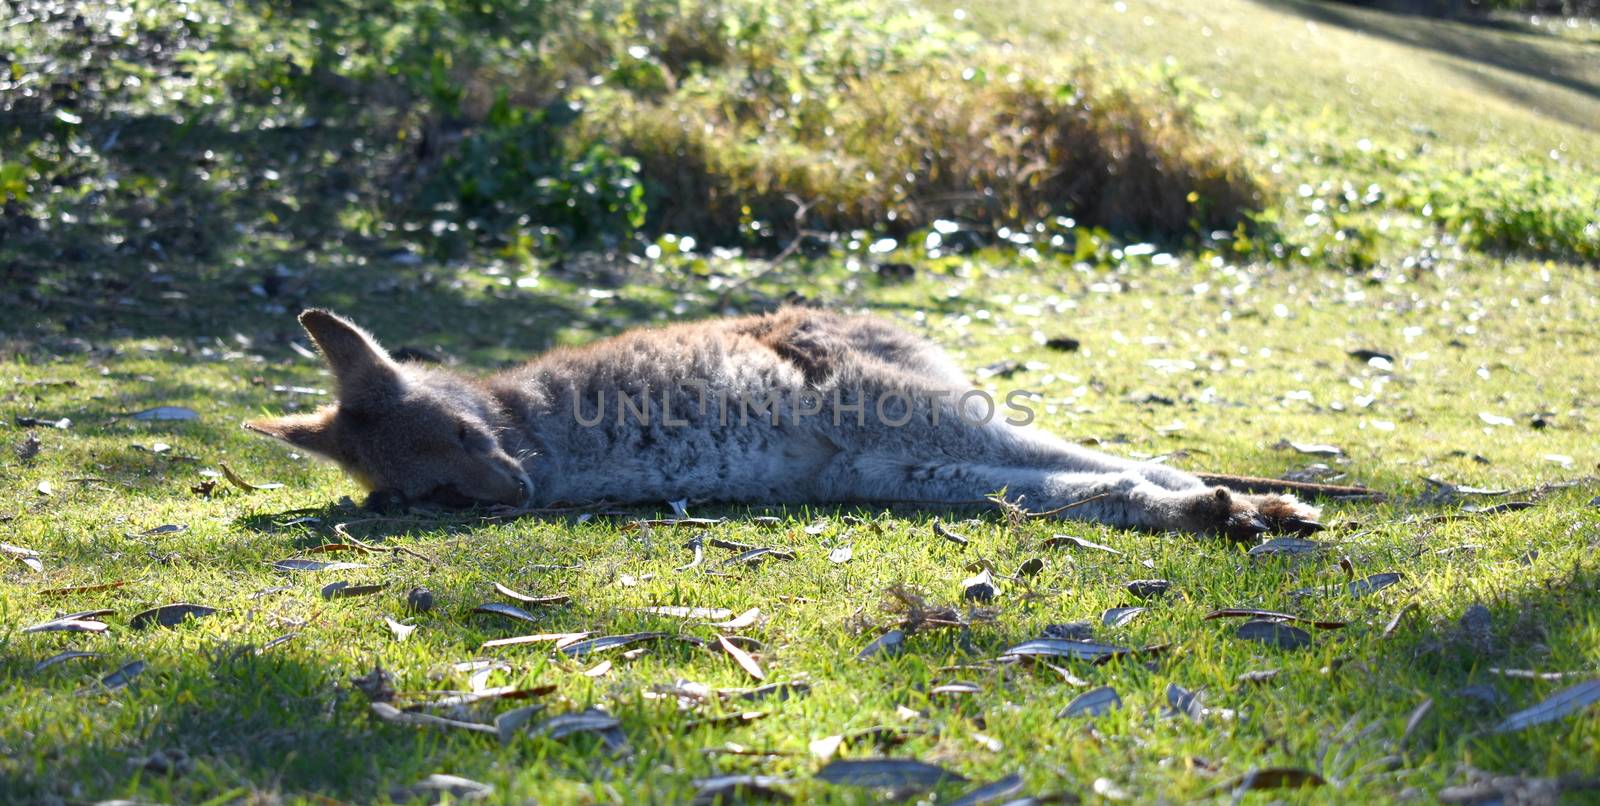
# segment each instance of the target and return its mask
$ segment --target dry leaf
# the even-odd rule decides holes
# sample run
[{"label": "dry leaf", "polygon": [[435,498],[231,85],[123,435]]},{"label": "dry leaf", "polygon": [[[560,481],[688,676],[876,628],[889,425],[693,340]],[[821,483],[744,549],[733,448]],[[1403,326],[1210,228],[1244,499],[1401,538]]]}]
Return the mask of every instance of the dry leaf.
[{"label": "dry leaf", "polygon": [[1337,621],[1318,621],[1287,613],[1249,608],[1225,608],[1212,611],[1203,617],[1204,621],[1232,617],[1245,617],[1256,619],[1278,621],[1293,621],[1310,624],[1320,629],[1338,629],[1347,626],[1347,622]]},{"label": "dry leaf", "polygon": [[590,653],[618,648],[641,642],[657,640],[672,637],[668,632],[640,632],[634,633],[599,637],[578,642],[560,648],[561,652],[569,657],[581,657]]},{"label": "dry leaf", "polygon": [[1576,684],[1563,690],[1533,706],[1509,715],[1492,730],[1497,733],[1515,732],[1533,726],[1561,719],[1586,709],[1600,698],[1600,678]]},{"label": "dry leaf", "polygon": [[142,673],[146,665],[143,660],[135,660],[123,666],[100,680],[100,685],[107,690],[116,690],[127,686]]},{"label": "dry leaf", "polygon": [[996,597],[998,592],[989,569],[985,568],[977,574],[963,581],[962,585],[963,591],[962,598],[967,601],[984,602],[990,602]]},{"label": "dry leaf", "polygon": [[1062,657],[1083,660],[1096,660],[1118,656],[1131,652],[1128,648],[1089,641],[1078,641],[1045,638],[1032,640],[1012,647],[1001,653],[1001,657],[1012,656],[1037,657]]},{"label": "dry leaf", "polygon": [[765,680],[765,674],[753,657],[730,641],[727,637],[719,634],[716,638],[718,644],[722,650],[732,657],[739,666],[754,679],[760,681]]},{"label": "dry leaf", "polygon": [[1044,541],[1041,545],[1046,548],[1069,548],[1094,550],[1120,556],[1124,552],[1079,537],[1062,534],[1057,534]]},{"label": "dry leaf", "polygon": [[1236,793],[1245,791],[1282,788],[1293,788],[1324,785],[1326,781],[1318,774],[1312,771],[1298,768],[1263,768],[1250,771],[1231,781],[1215,786],[1202,793],[1202,797],[1228,792]]},{"label": "dry leaf", "polygon": [[1101,621],[1104,626],[1116,628],[1126,625],[1148,609],[1143,607],[1118,607],[1108,609],[1102,614]]},{"label": "dry leaf", "polygon": [[200,417],[197,412],[190,408],[178,406],[159,406],[137,412],[129,415],[132,419],[140,421],[189,421],[196,420]]},{"label": "dry leaf", "polygon": [[536,624],[539,620],[531,614],[515,606],[502,603],[493,602],[481,604],[471,611],[475,613],[496,615]]},{"label": "dry leaf", "polygon": [[38,662],[32,670],[37,673],[63,662],[72,660],[99,657],[101,653],[68,650]]},{"label": "dry leaf", "polygon": [[536,597],[521,593],[496,581],[493,585],[496,592],[521,603],[531,605],[553,605],[565,603],[570,600],[570,596],[560,594]]},{"label": "dry leaf", "polygon": [[282,488],[284,484],[273,482],[254,484],[246,481],[233,470],[228,464],[219,462],[218,466],[226,479],[235,486],[246,491],[268,491]]},{"label": "dry leaf", "polygon": [[718,629],[735,630],[743,629],[753,625],[759,620],[761,614],[759,608],[750,608],[732,619],[720,622],[708,623],[707,625]]},{"label": "dry leaf", "polygon": [[374,594],[382,591],[387,587],[386,583],[352,585],[347,582],[340,581],[327,584],[321,590],[321,596],[326,600],[332,600],[338,598],[351,598]]},{"label": "dry leaf", "polygon": [[931,788],[943,782],[965,782],[963,777],[935,765],[911,759],[878,758],[874,759],[839,759],[831,762],[815,773],[816,779],[831,783],[877,789],[911,790]]},{"label": "dry leaf", "polygon": [[71,619],[61,618],[25,627],[21,632],[26,633],[61,632],[102,633],[109,629],[109,625],[99,621],[87,619]]},{"label": "dry leaf", "polygon": [[196,604],[179,602],[148,609],[133,616],[129,622],[129,626],[135,629],[143,629],[150,626],[174,627],[191,618],[196,619],[202,618],[217,612],[216,608]]},{"label": "dry leaf", "polygon": [[578,633],[551,633],[527,635],[487,641],[481,645],[479,649],[487,649],[536,643],[553,643],[558,648],[581,640],[591,634],[586,632]]},{"label": "dry leaf", "polygon": [[385,616],[384,621],[386,625],[393,635],[397,642],[404,642],[410,635],[416,631],[417,626],[404,624],[389,617]]},{"label": "dry leaf", "polygon": [[827,761],[833,758],[837,753],[844,740],[844,735],[833,735],[813,740],[808,745],[808,749],[812,757],[820,761]]},{"label": "dry leaf", "polygon": [[981,785],[965,793],[949,804],[949,806],[978,806],[982,804],[1009,798],[1022,791],[1024,783],[1020,775],[1014,773],[999,780],[986,784]]},{"label": "dry leaf", "polygon": [[451,719],[421,712],[403,711],[386,702],[371,702],[370,707],[374,715],[387,723],[416,727],[436,727],[456,729],[482,733],[497,734],[496,727],[487,724]]},{"label": "dry leaf", "polygon": [[691,806],[709,806],[713,804],[727,804],[744,803],[757,800],[764,800],[780,803],[792,802],[792,797],[775,788],[788,780],[771,776],[738,774],[695,780],[696,792]]},{"label": "dry leaf", "polygon": [[1287,650],[1295,650],[1310,646],[1312,642],[1308,632],[1276,620],[1254,619],[1241,624],[1235,631],[1236,636],[1242,639],[1254,641]]},{"label": "dry leaf", "polygon": [[858,653],[857,659],[865,659],[880,654],[894,655],[903,650],[906,636],[901,629],[891,629],[871,642]]},{"label": "dry leaf", "polygon": [[947,529],[939,519],[935,519],[932,523],[932,531],[936,536],[959,546],[966,546],[971,542],[966,538]]},{"label": "dry leaf", "polygon": [[488,798],[495,791],[493,786],[457,776],[437,773],[409,786],[392,788],[389,792],[389,798],[396,803],[408,803],[414,801],[424,801],[428,803],[436,803],[446,796],[453,802],[466,802]]},{"label": "dry leaf", "polygon": [[1057,718],[1068,718],[1080,716],[1099,716],[1121,707],[1122,702],[1116,691],[1111,686],[1103,686],[1078,695],[1061,711],[1057,714]]},{"label": "dry leaf", "polygon": [[128,583],[124,580],[120,580],[115,582],[48,589],[37,591],[40,596],[58,596],[105,591],[121,588]]},{"label": "dry leaf", "polygon": [[272,566],[275,570],[287,572],[299,572],[332,571],[366,569],[371,566],[358,563],[321,561],[299,558],[288,558],[275,562]]},{"label": "dry leaf", "polygon": [[734,614],[730,609],[714,607],[666,606],[651,606],[653,607],[638,608],[637,612],[682,619],[728,619]]}]

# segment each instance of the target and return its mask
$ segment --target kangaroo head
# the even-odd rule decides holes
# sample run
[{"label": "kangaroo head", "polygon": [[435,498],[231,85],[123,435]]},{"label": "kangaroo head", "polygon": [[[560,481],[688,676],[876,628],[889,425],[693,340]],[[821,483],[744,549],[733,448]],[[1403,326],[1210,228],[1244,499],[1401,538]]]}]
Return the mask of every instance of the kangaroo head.
[{"label": "kangaroo head", "polygon": [[337,382],[337,403],[312,413],[249,421],[245,427],[335,461],[373,495],[369,503],[412,501],[462,507],[478,503],[524,504],[533,490],[526,472],[498,441],[494,422],[499,404],[471,380],[439,369],[397,363],[363,330],[331,312],[313,309],[303,312],[298,319],[323,354]]}]

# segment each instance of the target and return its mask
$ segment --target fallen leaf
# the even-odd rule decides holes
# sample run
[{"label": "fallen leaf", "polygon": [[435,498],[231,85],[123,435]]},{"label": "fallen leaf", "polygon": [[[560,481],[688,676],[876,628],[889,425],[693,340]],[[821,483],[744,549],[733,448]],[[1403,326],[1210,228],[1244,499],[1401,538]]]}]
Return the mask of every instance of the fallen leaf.
[{"label": "fallen leaf", "polygon": [[1122,702],[1115,689],[1109,686],[1103,686],[1078,695],[1061,711],[1057,714],[1057,718],[1069,718],[1081,716],[1099,716],[1121,707]]},{"label": "fallen leaf", "polygon": [[962,598],[967,601],[984,602],[992,601],[997,595],[997,588],[993,582],[991,572],[987,567],[977,574],[963,581],[962,585],[963,591]]},{"label": "fallen leaf", "polygon": [[1124,647],[1093,642],[1042,638],[1028,641],[1010,648],[1001,653],[1001,657],[1012,656],[1037,657],[1063,657],[1084,660],[1095,660],[1127,654],[1130,650]]},{"label": "fallen leaf", "polygon": [[496,728],[491,725],[447,718],[421,712],[403,711],[386,702],[371,702],[370,707],[373,714],[383,721],[393,724],[415,727],[435,727],[455,729],[482,733],[497,734]]},{"label": "fallen leaf", "polygon": [[828,556],[829,562],[836,564],[842,564],[851,560],[853,556],[853,548],[850,546],[843,546],[832,549]]},{"label": "fallen leaf", "polygon": [[889,630],[871,642],[858,653],[857,659],[865,659],[881,654],[892,655],[897,654],[903,649],[906,636],[902,630],[897,628]]},{"label": "fallen leaf", "polygon": [[1125,586],[1129,593],[1141,599],[1158,597],[1163,596],[1171,589],[1172,583],[1164,579],[1143,579],[1129,581]]},{"label": "fallen leaf", "polygon": [[305,572],[350,570],[365,569],[371,567],[364,564],[356,563],[323,561],[297,558],[288,558],[274,562],[272,566],[275,570],[287,572]]},{"label": "fallen leaf", "polygon": [[1062,534],[1057,534],[1045,540],[1041,545],[1046,548],[1073,548],[1094,550],[1121,556],[1123,552],[1107,546],[1074,536]]},{"label": "fallen leaf", "polygon": [[773,697],[777,697],[779,701],[785,701],[794,696],[804,696],[810,692],[810,684],[800,681],[788,681],[769,684],[746,690],[723,690],[718,693],[726,697],[733,697],[746,701],[756,701]]},{"label": "fallen leaf", "polygon": [[589,669],[583,671],[581,674],[586,677],[597,678],[605,676],[612,669],[612,662],[609,660],[604,660]]},{"label": "fallen leaf", "polygon": [[1245,683],[1254,683],[1256,684],[1268,682],[1276,678],[1280,673],[1278,669],[1269,669],[1265,670],[1254,670],[1242,673],[1235,678],[1236,682]]},{"label": "fallen leaf", "polygon": [[1380,638],[1389,638],[1398,630],[1404,619],[1408,614],[1419,609],[1418,603],[1414,602],[1409,602],[1399,609],[1390,619],[1381,633]]},{"label": "fallen leaf", "polygon": [[351,598],[374,594],[382,591],[387,587],[386,583],[382,583],[351,585],[350,583],[341,581],[327,584],[321,590],[321,596],[326,600],[331,600],[339,598]]},{"label": "fallen leaf", "polygon": [[409,786],[392,788],[389,792],[389,799],[397,803],[406,803],[414,801],[423,801],[434,803],[447,796],[451,801],[466,802],[488,798],[495,791],[493,786],[457,776],[435,773]]},{"label": "fallen leaf", "polygon": [[817,772],[815,778],[829,783],[879,789],[911,790],[931,788],[943,782],[965,782],[965,778],[935,765],[911,759],[878,758],[874,759],[840,759],[832,761]]},{"label": "fallen leaf", "polygon": [[116,690],[128,685],[142,673],[146,665],[143,660],[135,660],[123,666],[99,680],[101,685],[105,690]]},{"label": "fallen leaf", "polygon": [[190,408],[178,406],[159,406],[137,412],[129,415],[132,419],[142,421],[190,421],[199,419],[198,413]]},{"label": "fallen leaf", "polygon": [[585,640],[563,647],[559,650],[569,657],[581,657],[590,653],[618,648],[641,642],[650,641],[671,637],[669,633],[661,632],[640,632],[636,633],[607,636]]},{"label": "fallen leaf", "polygon": [[691,806],[710,806],[714,804],[732,804],[760,800],[765,800],[780,803],[792,802],[792,797],[775,787],[789,782],[785,779],[770,776],[747,774],[735,774],[695,780],[696,792]]},{"label": "fallen leaf", "polygon": [[1395,572],[1388,572],[1373,575],[1348,583],[1346,587],[1351,596],[1360,597],[1378,591],[1395,584],[1403,578],[1403,574]]},{"label": "fallen leaf", "polygon": [[32,668],[35,673],[43,671],[57,664],[72,660],[99,657],[101,653],[67,650],[40,661]]},{"label": "fallen leaf", "polygon": [[1332,445],[1311,443],[1289,442],[1288,446],[1298,453],[1306,455],[1333,457],[1343,456],[1344,452],[1341,448]]},{"label": "fallen leaf", "polygon": [[330,543],[320,545],[305,549],[303,553],[307,554],[330,553],[348,552],[361,553],[371,553],[372,549],[366,546],[344,543]]},{"label": "fallen leaf", "polygon": [[183,623],[187,618],[199,619],[215,613],[218,609],[203,605],[179,602],[148,609],[133,616],[129,622],[129,626],[135,629],[143,629],[150,626],[173,627]]},{"label": "fallen leaf", "polygon": [[1257,557],[1298,556],[1311,554],[1330,549],[1330,545],[1322,542],[1300,538],[1288,537],[1281,537],[1272,539],[1253,547],[1246,552],[1248,556]]},{"label": "fallen leaf", "polygon": [[951,802],[949,806],[976,806],[998,800],[1005,799],[1020,792],[1023,788],[1024,782],[1020,775],[1014,773],[996,781],[981,785],[965,793]]},{"label": "fallen leaf", "polygon": [[404,642],[410,635],[416,631],[417,626],[404,624],[386,616],[384,622],[393,635],[397,642]]},{"label": "fallen leaf", "polygon": [[493,583],[494,590],[502,595],[524,604],[533,605],[553,605],[565,603],[570,600],[570,596],[560,594],[545,596],[532,596],[518,592],[499,582]]},{"label": "fallen leaf", "polygon": [[37,591],[40,596],[58,596],[105,591],[121,588],[128,583],[124,580],[120,580],[115,582],[48,589]]},{"label": "fallen leaf", "polygon": [[1031,577],[1043,571],[1045,566],[1045,562],[1042,558],[1034,557],[1023,562],[1018,568],[1016,575],[1020,577]]},{"label": "fallen leaf", "polygon": [[638,608],[637,612],[682,619],[727,619],[733,615],[733,611],[727,608],[711,607],[667,606],[655,606],[651,607]]},{"label": "fallen leaf", "polygon": [[282,488],[284,484],[273,482],[254,484],[246,481],[233,470],[228,464],[219,462],[218,467],[229,482],[245,491],[268,491]]},{"label": "fallen leaf", "polygon": [[1208,711],[1203,704],[1201,692],[1188,690],[1174,683],[1169,683],[1165,693],[1169,706],[1179,713],[1185,715],[1192,721],[1201,722]]},{"label": "fallen leaf", "polygon": [[793,553],[770,547],[756,547],[743,552],[721,563],[723,567],[738,565],[753,565],[763,561],[768,558],[787,559],[794,559]]},{"label": "fallen leaf", "polygon": [[502,744],[509,744],[524,725],[535,715],[545,710],[547,706],[541,705],[531,705],[506,711],[497,715],[494,721],[494,726],[496,733]]},{"label": "fallen leaf", "polygon": [[47,496],[54,496],[54,489],[52,483],[48,480],[43,480],[38,483],[36,490],[40,495]]},{"label": "fallen leaf", "polygon": [[62,632],[103,633],[109,629],[109,625],[103,622],[87,619],[78,619],[60,618],[26,627],[22,629],[22,633]]},{"label": "fallen leaf", "polygon": [[1249,771],[1237,778],[1215,786],[1202,793],[1202,797],[1228,792],[1238,792],[1269,789],[1320,786],[1327,782],[1321,776],[1313,771],[1297,768],[1286,768],[1269,767]]},{"label": "fallen leaf", "polygon": [[526,611],[512,605],[502,603],[493,602],[477,605],[472,612],[477,613],[495,615],[536,624],[540,620]]},{"label": "fallen leaf", "polygon": [[530,728],[529,733],[536,736],[543,736],[553,740],[557,740],[580,733],[606,733],[620,728],[620,721],[603,710],[591,707],[582,711],[559,714],[546,719]]},{"label": "fallen leaf", "polygon": [[808,743],[808,750],[812,757],[820,761],[826,761],[832,759],[837,753],[844,741],[844,735],[833,735],[813,740]]},{"label": "fallen leaf", "polygon": [[966,538],[947,529],[939,519],[935,519],[932,523],[932,531],[937,537],[960,546],[966,546],[971,542]]},{"label": "fallen leaf", "polygon": [[1600,678],[1576,684],[1556,693],[1534,706],[1511,714],[1492,730],[1497,733],[1515,732],[1536,725],[1558,720],[1586,709],[1600,698]]},{"label": "fallen leaf", "polygon": [[1212,611],[1204,616],[1202,620],[1211,620],[1232,617],[1245,617],[1255,619],[1278,621],[1293,621],[1310,624],[1319,629],[1337,629],[1346,627],[1348,622],[1336,621],[1319,621],[1281,612],[1247,608],[1225,608]]},{"label": "fallen leaf", "polygon": [[753,657],[730,641],[724,636],[719,634],[716,638],[717,642],[721,649],[734,659],[737,664],[748,674],[753,678],[760,681],[765,679],[765,674]]},{"label": "fallen leaf", "polygon": [[1235,631],[1236,636],[1242,639],[1254,641],[1287,650],[1301,649],[1311,645],[1311,637],[1306,631],[1278,621],[1259,619],[1255,619],[1242,623]]},{"label": "fallen leaf", "polygon": [[579,641],[591,634],[586,632],[578,633],[551,633],[527,635],[487,641],[481,645],[479,649],[486,649],[535,643],[552,643],[559,647]]},{"label": "fallen leaf", "polygon": [[1101,619],[1103,625],[1109,627],[1118,627],[1125,626],[1148,609],[1143,607],[1117,607],[1108,609],[1103,612]]},{"label": "fallen leaf", "polygon": [[750,608],[729,620],[708,623],[707,625],[718,629],[735,630],[743,629],[753,625],[759,620],[761,614],[759,608]]}]

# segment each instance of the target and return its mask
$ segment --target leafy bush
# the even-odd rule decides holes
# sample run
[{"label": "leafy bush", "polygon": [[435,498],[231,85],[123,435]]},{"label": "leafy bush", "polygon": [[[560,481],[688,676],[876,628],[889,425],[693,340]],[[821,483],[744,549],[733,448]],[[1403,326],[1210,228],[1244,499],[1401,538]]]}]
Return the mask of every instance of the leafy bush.
[{"label": "leafy bush", "polygon": [[5,0],[23,12],[0,38],[17,57],[7,72],[21,86],[55,69],[53,89],[0,111],[8,221],[73,220],[78,241],[126,251],[173,250],[209,255],[244,232],[272,232],[305,242],[351,235],[338,222],[360,221],[362,236],[402,229],[453,253],[477,244],[614,242],[644,227],[726,243],[770,243],[793,235],[802,208],[806,227],[904,230],[952,215],[980,227],[1014,225],[1060,213],[1125,232],[1182,235],[1203,227],[1230,227],[1258,202],[1258,191],[1233,158],[1204,145],[1181,92],[1135,90],[1083,67],[1032,63],[1000,55],[892,0],[806,0],[776,5],[753,0],[477,0],[466,2],[274,0],[245,4],[200,0],[185,5],[84,3],[78,16],[41,0]]}]

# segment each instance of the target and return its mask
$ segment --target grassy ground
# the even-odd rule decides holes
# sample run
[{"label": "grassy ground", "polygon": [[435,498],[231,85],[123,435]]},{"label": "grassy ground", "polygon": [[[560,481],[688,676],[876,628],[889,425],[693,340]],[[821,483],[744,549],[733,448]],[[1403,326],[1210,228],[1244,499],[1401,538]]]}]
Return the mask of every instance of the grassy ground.
[{"label": "grassy ground", "polygon": [[[1490,732],[1506,715],[1594,675],[1600,595],[1592,556],[1600,525],[1592,487],[1529,493],[1528,487],[1595,474],[1600,276],[1580,265],[1493,256],[1459,246],[1421,220],[1401,216],[1374,237],[1372,268],[1345,272],[1320,266],[1322,253],[1240,265],[1211,253],[1106,254],[1085,264],[1025,249],[937,257],[902,248],[917,275],[907,284],[881,281],[864,248],[789,263],[736,287],[766,264],[740,259],[432,263],[379,243],[307,253],[248,238],[203,263],[185,257],[70,278],[73,292],[8,298],[0,415],[72,422],[7,428],[0,466],[3,541],[37,552],[40,571],[8,555],[0,581],[0,801],[370,802],[437,772],[490,783],[503,801],[667,802],[691,797],[695,779],[732,772],[776,775],[796,798],[869,802],[870,791],[816,782],[815,740],[846,734],[840,756],[922,758],[979,783],[1019,773],[1026,793],[1151,801],[1191,800],[1257,768],[1316,769],[1329,785],[1250,796],[1261,800],[1366,802],[1430,796],[1483,770],[1525,779],[1590,773],[1600,729],[1592,714],[1504,735]],[[339,499],[359,492],[336,471],[242,432],[241,419],[316,404],[330,380],[292,345],[299,306],[327,304],[368,323],[388,345],[434,349],[475,371],[649,321],[766,307],[792,291],[835,307],[873,310],[941,340],[972,370],[1014,360],[1023,368],[986,386],[1038,390],[1046,427],[1123,455],[1160,456],[1183,468],[1274,475],[1324,462],[1342,478],[1391,491],[1391,503],[1330,506],[1326,553],[1298,561],[1249,558],[1239,546],[1058,523],[1008,524],[994,513],[951,525],[972,542],[964,549],[934,536],[928,512],[722,510],[691,503],[690,514],[729,517],[708,536],[793,550],[795,558],[735,569],[717,547],[690,570],[689,529],[630,529],[637,517],[580,512],[501,523],[471,517],[376,520]],[[1451,171],[1479,145],[1473,114],[1496,122],[1493,150],[1533,159],[1564,142],[1575,160],[1600,153],[1593,127],[1558,121],[1593,106],[1593,59],[1562,61],[1566,85],[1477,66],[1550,102],[1513,104],[1474,84],[1434,49],[1305,22],[1312,7],[1219,1],[1208,6],[1230,49],[1208,61],[1184,4],[1092,4],[1058,26],[1034,24],[1026,42],[1079,50],[1089,29],[1104,52],[1175,56],[1201,82],[1247,98],[1278,98],[1279,113],[1223,104],[1241,152],[1265,164],[1281,148],[1285,186],[1387,176],[1387,165],[1319,160],[1324,142],[1356,132],[1411,155],[1434,143],[1447,158],[1405,160],[1402,171]],[[352,679],[381,664],[404,694],[469,688],[455,662],[503,659],[488,686],[556,687],[532,701],[490,701],[455,715],[471,721],[533,703],[550,715],[599,705],[619,718],[628,749],[612,756],[596,737],[511,737],[382,723]],[[483,641],[529,633],[660,631],[711,639],[720,629],[638,611],[657,604],[760,610],[759,623],[719,631],[749,637],[767,682],[804,681],[808,694],[684,706],[649,693],[685,681],[725,690],[759,685],[725,654],[674,641],[572,661],[539,644],[483,650]],[[958,607],[969,564],[987,560],[1002,577],[992,620],[911,636],[898,656],[855,657],[898,616],[883,609],[895,584]],[[1063,672],[993,662],[1008,647],[1074,620],[1110,644],[1171,648],[1102,665],[1063,660]],[[1349,623],[1294,651],[1247,642],[1204,614],[1218,607],[1260,607]],[[1399,19],[1420,34],[1499,36],[1557,55],[1581,40]],[[470,612],[501,597],[492,583],[571,601],[533,608],[534,624]],[[131,616],[179,600],[220,609],[176,628],[133,629]],[[21,632],[57,614],[106,608],[102,635]],[[1094,719],[1055,716],[1076,694],[1113,685],[1124,707]],[[1517,491],[1497,499],[1424,500],[1424,477]],[[1355,576],[1400,571],[1402,582],[1363,597],[1342,592],[1344,558]],[[270,564],[295,555],[364,563],[367,569],[287,573]],[[1334,102],[1324,90],[1355,70],[1380,106]],[[1428,521],[1426,517],[1502,500],[1537,500],[1525,511]],[[316,545],[347,542],[354,538],[415,553],[305,554]],[[333,581],[386,583],[371,597],[325,600],[318,591]],[[198,421],[145,422],[126,415],[159,405],[192,407]],[[1205,712],[1170,713],[1168,686],[1204,691]],[[1166,598],[1138,601],[1123,583],[1152,577],[1172,581]],[[1053,534],[1075,534],[1123,553],[1044,547]],[[1122,627],[1100,624],[1104,609],[1137,603],[1150,609]],[[1504,677],[1490,667],[1577,673],[1564,682]],[[215,477],[223,462],[249,481],[284,484],[249,493]],[[135,660],[145,665],[130,685],[110,690],[100,681]],[[432,611],[410,613],[405,593],[418,585],[433,591]],[[1284,442],[1336,445],[1340,457],[1304,456]],[[1365,46],[1413,81],[1384,82]],[[1348,356],[1358,348],[1393,354],[1388,370]],[[37,670],[36,663],[69,649],[99,653]],[[48,595],[50,589],[117,582],[116,590]],[[1250,77],[1282,75],[1297,67],[1281,94]],[[764,716],[734,725],[700,720],[749,711]],[[1008,578],[1033,557],[1044,569],[1025,582]],[[1076,353],[1045,348],[1058,335],[1082,341]],[[936,787],[942,803],[972,786],[951,781]],[[1272,669],[1270,682],[1240,683],[1239,674]],[[417,627],[399,641],[384,617]]]}]

